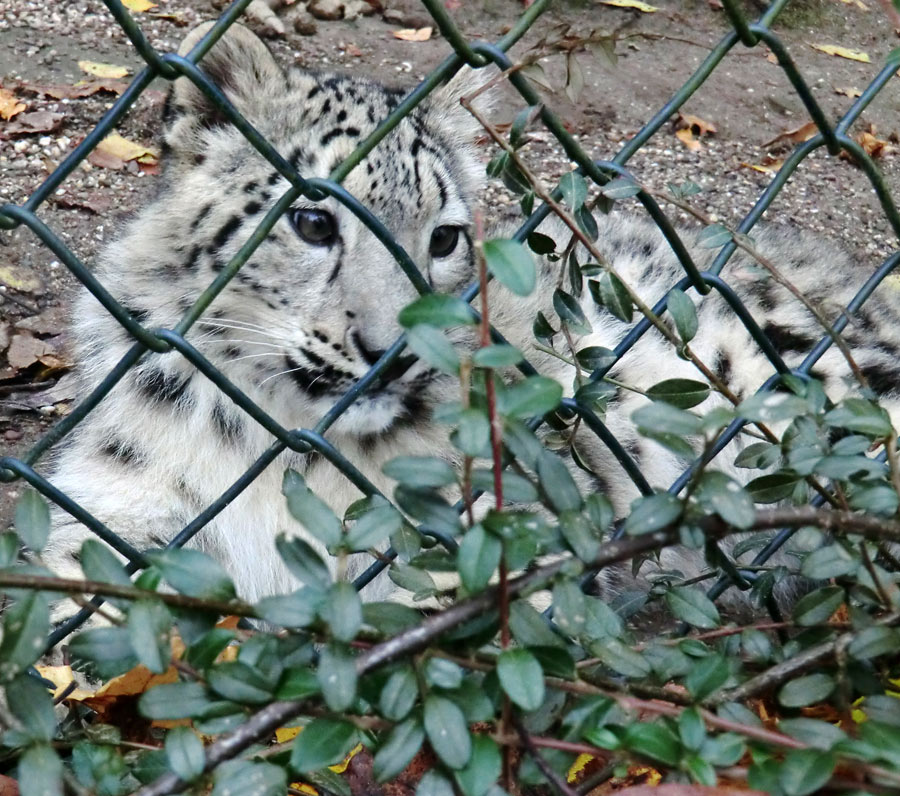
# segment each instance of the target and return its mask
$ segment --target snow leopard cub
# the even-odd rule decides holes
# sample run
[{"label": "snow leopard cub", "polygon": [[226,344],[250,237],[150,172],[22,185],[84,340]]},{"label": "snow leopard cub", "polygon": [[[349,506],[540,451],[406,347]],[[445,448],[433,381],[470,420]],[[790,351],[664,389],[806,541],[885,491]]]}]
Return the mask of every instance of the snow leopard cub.
[{"label": "snow leopard cub", "polygon": [[[316,203],[300,198],[276,225],[186,338],[239,388],[286,428],[311,428],[398,336],[397,313],[417,295],[390,254],[349,210],[331,198]],[[274,441],[177,352],[147,355],[73,433],[56,461],[52,482],[138,550],[160,546],[222,494]],[[146,328],[171,328],[247,239],[289,185],[191,83],[181,78],[169,98],[165,132],[168,161],[157,198],[131,219],[101,256],[96,276]],[[485,168],[474,143],[480,128],[459,105],[459,82],[439,90],[404,119],[349,175],[343,185],[379,217],[437,291],[456,293],[474,280],[471,223]],[[237,25],[208,54],[201,65],[251,123],[304,175],[326,177],[405,95],[361,77],[281,69],[261,41]],[[250,600],[295,588],[272,543],[278,533],[304,533],[289,515],[280,490],[283,469],[293,466],[339,515],[361,494],[321,456],[284,452],[193,541],[227,567],[242,598]],[[329,440],[387,495],[393,484],[380,472],[384,462],[400,454],[448,455],[446,429],[429,421],[433,407],[458,395],[458,383],[406,357],[378,385],[356,401],[329,431]],[[826,303],[832,320],[861,282],[847,258],[825,242],[772,228],[757,235],[757,244],[813,301]],[[599,218],[599,249],[650,305],[659,299],[684,273],[654,224],[616,214]],[[771,373],[771,367],[722,301],[713,294],[699,305],[700,332],[691,346],[739,396],[752,393]],[[814,319],[788,293],[737,256],[729,266],[729,278],[781,353],[793,364],[821,333]],[[896,308],[875,295],[845,334],[873,387],[887,393],[897,385],[900,320]],[[515,298],[492,285],[492,321],[543,372],[572,390],[572,372],[566,364],[531,348],[531,323],[538,309],[550,313],[558,265],[541,263],[541,285],[529,299]],[[132,345],[132,339],[92,297],[84,295],[73,313],[83,393],[95,386]],[[668,487],[683,465],[675,456],[636,434],[629,415],[647,399],[623,390],[610,404],[606,423],[657,487]],[[640,389],[668,378],[698,376],[661,336],[651,332],[611,375]],[[587,431],[580,446],[598,475],[594,481],[622,514],[638,492],[605,447]],[[90,532],[58,510],[46,562],[61,575],[79,576],[78,549]],[[588,300],[584,305],[595,331],[577,344],[614,347],[626,327]],[[846,390],[847,363],[832,349],[818,366],[835,398]],[[701,559],[669,551],[661,564],[696,571]],[[710,257],[689,230],[682,235],[701,267]],[[370,600],[384,597],[393,586],[381,577],[365,591]],[[208,27],[193,32],[181,48],[186,53]],[[551,223],[544,229],[564,245],[563,230]],[[351,577],[368,561],[351,562]]]}]

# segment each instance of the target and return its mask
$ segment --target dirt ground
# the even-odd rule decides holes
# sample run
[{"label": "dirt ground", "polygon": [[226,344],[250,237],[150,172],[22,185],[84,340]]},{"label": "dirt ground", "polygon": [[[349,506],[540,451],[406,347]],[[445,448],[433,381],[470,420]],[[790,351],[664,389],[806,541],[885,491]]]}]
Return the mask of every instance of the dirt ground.
[{"label": "dirt ground", "polygon": [[[143,63],[100,0],[4,0],[0,6],[0,84],[27,106],[7,122],[0,116],[0,203],[23,203],[111,105],[116,95],[103,90],[86,97],[53,98],[85,77],[79,60],[125,66],[133,76]],[[512,52],[515,57],[563,24],[578,38],[597,28],[617,32],[617,66],[599,62],[583,51],[576,56],[584,71],[584,90],[575,105],[564,95],[565,59],[557,54],[542,62],[556,90],[545,97],[592,157],[608,159],[673,95],[728,29],[715,0],[654,0],[655,14],[579,0],[555,5]],[[682,110],[716,127],[693,152],[675,137],[675,122],[667,123],[628,163],[638,180],[656,188],[690,180],[702,186],[697,207],[728,224],[739,221],[772,179],[772,172],[750,169],[784,157],[786,143],[771,140],[809,121],[801,102],[765,47],[747,49],[738,44]],[[0,233],[0,455],[21,455],[71,407],[73,399],[65,341],[67,309],[77,282],[29,230]],[[794,0],[775,28],[830,119],[839,117],[879,71],[890,51],[900,45],[876,0]],[[267,39],[281,61],[318,69],[358,70],[392,83],[413,86],[451,50],[438,34],[425,41],[405,41],[392,35],[397,29],[427,26],[427,13],[413,0],[374,0],[376,12],[350,20],[315,20],[314,35],[299,35],[293,24],[303,6],[294,3],[277,10],[287,32]],[[834,160],[820,150],[804,163],[766,216],[770,220],[820,231],[856,253],[861,267],[869,273],[898,243],[865,177],[846,160]],[[40,209],[39,215],[83,261],[90,263],[98,248],[114,234],[117,218],[140,205],[159,178],[132,162],[119,170],[83,163]],[[136,16],[152,46],[172,51],[191,27],[220,13],[221,4],[204,0],[157,0],[158,7]],[[851,131],[869,131],[888,144],[878,161],[892,189],[900,183],[900,79],[894,78]],[[515,0],[449,0],[449,11],[469,39],[496,40],[523,10]],[[153,148],[166,84],[157,80],[117,128],[125,138]],[[571,167],[549,133],[537,132],[526,153],[538,173],[553,180]],[[516,200],[501,187],[492,186],[483,200],[489,215],[511,210]],[[0,485],[0,527],[6,527],[21,484]],[[869,54],[870,63],[825,54],[811,45],[834,45]],[[495,115],[495,123],[512,121],[516,106],[510,93]],[[29,132],[15,123],[28,113],[39,129]]]}]

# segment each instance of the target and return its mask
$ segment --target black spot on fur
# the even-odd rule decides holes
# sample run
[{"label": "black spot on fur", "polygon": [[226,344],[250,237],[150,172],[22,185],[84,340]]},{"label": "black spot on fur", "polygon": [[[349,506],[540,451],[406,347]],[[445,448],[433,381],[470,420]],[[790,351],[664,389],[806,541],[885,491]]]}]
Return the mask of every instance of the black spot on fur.
[{"label": "black spot on fur", "polygon": [[251,201],[245,205],[243,210],[246,215],[250,216],[254,215],[258,213],[261,207],[259,203],[255,201]]},{"label": "black spot on fur", "polygon": [[808,351],[816,340],[804,334],[796,332],[788,328],[772,323],[768,323],[763,327],[763,331],[770,340],[778,353],[782,354],[787,351]]},{"label": "black spot on fur", "polygon": [[184,270],[192,270],[196,269],[202,251],[202,247],[196,244],[191,250],[184,264]]},{"label": "black spot on fur", "polygon": [[243,191],[248,194],[254,192],[258,186],[258,184],[256,181],[252,181],[243,186]]},{"label": "black spot on fur", "polygon": [[118,460],[124,464],[135,466],[142,464],[142,459],[134,447],[128,443],[120,439],[111,439],[100,451],[107,456]]},{"label": "black spot on fur", "polygon": [[313,333],[314,338],[324,343],[328,343],[328,337],[323,333],[319,330],[314,330]]},{"label": "black spot on fur", "polygon": [[312,365],[319,367],[325,367],[327,363],[320,357],[313,352],[307,349],[302,349],[302,353],[303,353]]},{"label": "black spot on fur", "polygon": [[239,442],[243,433],[243,421],[241,417],[228,409],[222,401],[217,401],[214,405],[211,418],[218,435],[224,440],[230,443],[235,444]]},{"label": "black spot on fur", "polygon": [[143,325],[148,319],[150,314],[149,310],[137,307],[130,303],[123,303],[124,309],[139,323]]},{"label": "black spot on fur", "polygon": [[870,387],[878,394],[885,394],[900,389],[900,372],[889,364],[885,363],[873,363],[860,368],[861,372],[868,382]]},{"label": "black spot on fur", "polygon": [[208,215],[212,208],[212,204],[206,205],[194,219],[191,223],[190,229],[193,233]]},{"label": "black spot on fur", "polygon": [[136,385],[144,396],[150,401],[168,403],[178,407],[184,406],[187,402],[186,391],[191,379],[179,374],[166,374],[155,367],[138,373],[136,377]]},{"label": "black spot on fur", "polygon": [[311,100],[321,91],[321,87],[319,85],[315,85],[307,94],[307,100]]},{"label": "black spot on fur", "polygon": [[338,137],[344,134],[343,128],[334,128],[320,138],[320,145],[325,146],[333,140]]},{"label": "black spot on fur", "polygon": [[731,360],[726,352],[718,352],[714,366],[714,371],[717,377],[723,382],[727,384],[731,378],[732,368]]},{"label": "black spot on fur", "polygon": [[212,243],[208,248],[209,253],[213,253],[222,248],[241,226],[243,220],[241,216],[234,215],[230,218],[218,231],[213,239]]}]

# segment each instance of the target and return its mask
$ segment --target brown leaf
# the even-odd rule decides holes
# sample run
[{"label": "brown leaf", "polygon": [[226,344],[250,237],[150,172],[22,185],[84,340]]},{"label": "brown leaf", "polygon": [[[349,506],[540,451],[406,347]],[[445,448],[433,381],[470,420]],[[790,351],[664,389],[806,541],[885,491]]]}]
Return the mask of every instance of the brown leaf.
[{"label": "brown leaf", "polygon": [[768,147],[778,142],[787,141],[795,144],[804,142],[812,138],[818,131],[816,124],[810,121],[800,126],[784,131],[769,141],[763,144],[764,147]]},{"label": "brown leaf", "polygon": [[355,44],[349,43],[346,47],[346,53],[352,57],[362,57],[363,53]]},{"label": "brown leaf", "polygon": [[768,157],[764,157],[761,164],[753,164],[745,162],[741,162],[741,167],[751,169],[762,173],[773,174],[779,170],[783,164],[783,159],[779,159]]},{"label": "brown leaf", "polygon": [[717,134],[717,128],[711,123],[706,121],[699,117],[689,114],[679,113],[676,126],[679,128],[688,128],[697,138],[706,135]]},{"label": "brown leaf", "polygon": [[21,114],[12,122],[0,129],[0,137],[5,138],[21,135],[50,132],[57,129],[65,117],[62,113],[46,111],[36,111]]},{"label": "brown leaf", "polygon": [[60,207],[68,209],[80,209],[87,210],[98,215],[102,215],[108,212],[112,206],[112,202],[109,196],[99,191],[95,191],[84,195],[74,195],[67,192],[60,195],[56,195],[52,197],[52,201]]},{"label": "brown leaf", "polygon": [[51,307],[38,314],[15,322],[15,329],[22,331],[27,331],[41,335],[58,335],[65,331],[68,325],[68,314],[62,307]]},{"label": "brown leaf", "polygon": [[99,92],[112,93],[120,96],[128,87],[128,83],[119,80],[107,79],[80,81],[73,85],[54,85],[23,83],[19,83],[20,90],[57,99],[75,99],[87,97]]},{"label": "brown leaf", "polygon": [[116,170],[124,168],[126,163],[136,160],[147,166],[155,166],[159,158],[155,151],[129,140],[117,134],[111,134],[101,141],[88,157],[88,161],[94,165],[105,168]]},{"label": "brown leaf", "polygon": [[418,42],[424,42],[431,38],[433,31],[433,27],[424,27],[417,29],[402,29],[393,31],[392,34],[395,38],[407,41]]},{"label": "brown leaf", "polygon": [[17,370],[24,370],[38,362],[40,357],[53,353],[45,342],[26,333],[13,335],[6,357],[9,365]]},{"label": "brown leaf", "polygon": [[675,132],[675,136],[691,151],[699,151],[702,147],[698,139],[694,137],[693,131],[689,128],[684,128]]},{"label": "brown leaf", "polygon": [[129,72],[128,68],[111,64],[83,60],[78,62],[78,65],[82,70],[96,77],[105,78],[117,79],[125,77]]},{"label": "brown leaf", "polygon": [[0,87],[0,118],[7,120],[25,110],[26,105],[20,101],[10,90]]},{"label": "brown leaf", "polygon": [[861,96],[862,92],[858,88],[852,87],[839,87],[835,86],[834,89],[835,93],[846,96],[852,98],[857,98]]}]

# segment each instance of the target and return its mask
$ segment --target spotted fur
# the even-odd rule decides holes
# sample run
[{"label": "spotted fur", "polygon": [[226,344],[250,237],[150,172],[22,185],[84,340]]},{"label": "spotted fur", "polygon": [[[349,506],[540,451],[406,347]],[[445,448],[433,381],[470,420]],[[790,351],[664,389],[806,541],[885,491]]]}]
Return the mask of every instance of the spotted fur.
[{"label": "spotted fur", "polygon": [[[188,335],[187,339],[249,397],[286,428],[311,428],[398,337],[397,312],[417,295],[391,255],[350,211],[330,197],[319,204],[300,198],[293,208],[325,208],[337,220],[336,233],[329,245],[312,245],[284,215]],[[72,434],[52,473],[53,482],[139,550],[171,537],[228,488],[274,440],[176,352],[147,355]],[[289,185],[194,87],[183,78],[175,83],[166,114],[167,163],[158,197],[131,220],[100,258],[97,276],[146,328],[171,328],[243,245]],[[470,233],[484,166],[474,146],[477,126],[458,104],[460,86],[451,83],[414,110],[349,175],[343,185],[377,215],[438,291],[457,292],[474,278]],[[404,93],[360,77],[292,70],[285,73],[255,36],[236,26],[208,53],[202,65],[236,107],[304,176],[326,177],[398,104]],[[361,495],[323,457],[286,452],[220,513],[194,541],[230,569],[241,595],[249,600],[294,587],[272,544],[278,532],[305,533],[289,515],[279,491],[283,469],[294,466],[338,514]],[[405,360],[357,402],[329,430],[329,440],[387,494],[393,486],[381,472],[382,463],[399,454],[447,455],[446,429],[429,421],[433,407],[458,395],[458,384],[418,362]],[[757,246],[834,319],[865,277],[835,246],[791,231],[768,228],[757,235]],[[598,248],[650,305],[660,298],[684,273],[658,230],[649,222],[616,214],[600,217]],[[700,331],[691,347],[740,396],[749,395],[773,370],[721,299],[713,294],[699,305]],[[809,312],[740,255],[729,264],[728,277],[789,364],[796,364],[821,331]],[[881,290],[853,320],[845,336],[875,390],[896,397],[900,327],[897,302]],[[544,262],[539,290],[529,299],[515,298],[492,285],[492,320],[543,372],[559,379],[570,393],[573,374],[566,364],[531,348],[531,321],[538,310],[549,313],[559,264]],[[134,343],[91,296],[77,303],[74,328],[84,394],[95,386]],[[620,391],[610,406],[606,422],[654,486],[666,487],[684,466],[673,454],[637,435],[629,415],[647,400],[635,392]],[[697,378],[696,371],[653,331],[617,366],[612,376],[641,390],[665,378]],[[584,431],[578,445],[597,473],[596,481],[623,514],[638,492],[606,449]],[[59,511],[46,560],[62,574],[78,574],[77,549],[89,532]],[[595,330],[577,344],[614,347],[627,328],[587,299],[584,304]],[[834,348],[818,364],[833,398],[846,391],[848,365]],[[428,252],[431,233],[443,225],[463,230],[452,254],[435,258]],[[696,571],[700,559],[675,553],[662,563]],[[696,246],[696,233],[685,231],[684,239],[703,268],[711,253]],[[383,597],[392,586],[385,578],[369,586],[369,597]],[[543,231],[564,243],[560,225],[548,224]],[[200,28],[181,47],[188,51],[207,28]],[[352,563],[351,575],[368,562]]]}]

